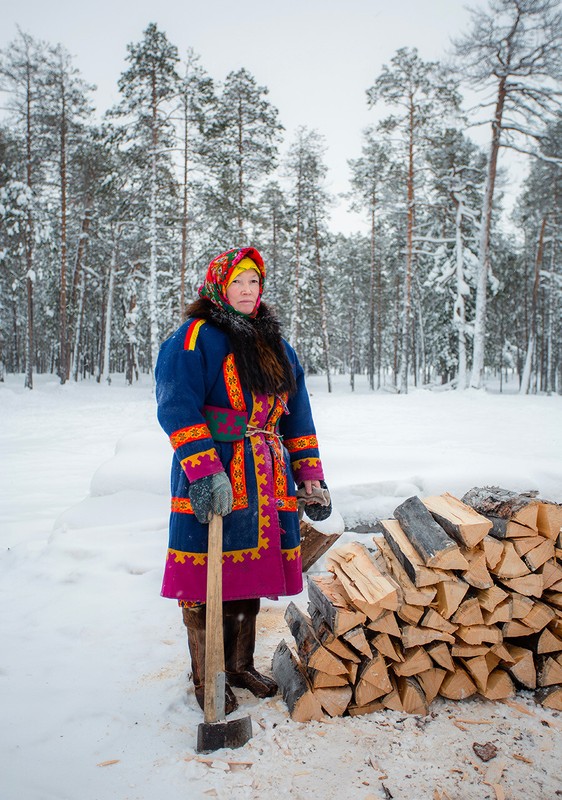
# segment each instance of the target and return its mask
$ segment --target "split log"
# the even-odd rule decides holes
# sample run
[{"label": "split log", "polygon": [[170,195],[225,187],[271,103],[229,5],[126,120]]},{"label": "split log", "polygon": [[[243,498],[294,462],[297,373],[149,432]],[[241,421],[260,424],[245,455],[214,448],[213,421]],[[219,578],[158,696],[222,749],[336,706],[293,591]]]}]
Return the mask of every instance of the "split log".
[{"label": "split log", "polygon": [[352,717],[366,714],[370,714],[385,708],[383,704],[380,700],[376,700],[363,706],[358,706],[353,703],[350,703],[347,708],[347,713]]},{"label": "split log", "polygon": [[[545,539],[537,534],[532,534],[534,535],[513,539],[513,544],[518,555],[522,557],[527,553],[542,543]],[[552,541],[552,555],[554,552],[554,544]]]},{"label": "split log", "polygon": [[491,671],[485,655],[475,657],[462,660],[463,665],[475,684],[479,693],[482,694],[485,692],[489,675]]},{"label": "split log", "polygon": [[491,612],[502,602],[509,597],[509,594],[499,586],[495,585],[487,589],[478,592],[477,596],[479,604],[484,611]]},{"label": "split log", "polygon": [[331,631],[337,636],[364,622],[366,618],[365,614],[352,607],[347,601],[340,583],[334,575],[322,576],[309,576],[308,585],[309,609],[311,613],[315,610],[322,616]]},{"label": "split log", "polygon": [[502,631],[504,639],[511,639],[525,637],[533,634],[534,630],[525,625],[521,620],[513,620],[513,619],[503,624]]},{"label": "split log", "polygon": [[303,668],[310,686],[314,690],[318,688],[349,686],[349,683],[347,673],[339,675],[331,675],[309,668]]},{"label": "split log", "polygon": [[467,644],[481,644],[485,642],[493,644],[501,642],[503,638],[501,630],[496,626],[476,625],[470,626],[460,626],[455,635]]},{"label": "split log", "polygon": [[348,681],[352,686],[356,684],[358,670],[360,662],[354,661],[342,661],[343,665],[345,666],[347,675]]},{"label": "split log", "polygon": [[341,659],[360,661],[360,657],[354,653],[354,651],[331,632],[323,617],[314,609],[311,618],[312,624],[317,637],[322,646],[329,650],[336,656]]},{"label": "split log", "polygon": [[382,701],[384,708],[401,712],[403,711],[401,700],[395,683],[393,690],[382,698]]},{"label": "split log", "polygon": [[430,658],[424,648],[418,646],[409,649],[404,655],[404,661],[393,665],[393,670],[396,675],[409,676],[414,675],[432,668],[432,663]]},{"label": "split log", "polygon": [[450,634],[443,631],[409,625],[402,629],[402,646],[406,649],[422,646],[434,641],[439,641],[451,643],[455,643],[455,638]]},{"label": "split log", "polygon": [[402,636],[394,612],[389,611],[384,614],[375,621],[371,621],[365,626],[370,630],[398,637]]},{"label": "split log", "polygon": [[339,717],[343,715],[352,697],[353,691],[349,685],[345,687],[321,688],[314,690],[314,695],[326,713],[331,717]]},{"label": "split log", "polygon": [[469,589],[469,584],[459,579],[456,578],[438,582],[436,589],[436,599],[435,604],[440,614],[446,619],[451,618],[458,608]]},{"label": "split log", "polygon": [[540,533],[544,536],[555,541],[559,537],[562,526],[562,504],[557,504],[552,502],[541,500],[538,506],[537,519],[537,526]]},{"label": "split log", "polygon": [[404,660],[403,656],[396,645],[387,633],[381,633],[374,637],[371,643],[383,656],[385,656],[391,660],[396,662],[400,662]]},{"label": "split log", "polygon": [[461,572],[463,580],[475,588],[483,590],[492,587],[494,582],[488,570],[486,554],[484,548],[480,546],[471,549],[461,548],[462,553],[469,565],[468,569]]},{"label": "split log", "polygon": [[449,621],[434,609],[428,609],[420,622],[421,626],[438,630],[451,634],[455,632],[458,626]]},{"label": "split log", "polygon": [[321,705],[311,690],[297,659],[283,639],[278,645],[272,658],[272,669],[273,675],[281,690],[283,698],[288,708],[292,719],[298,722],[306,722],[312,720],[321,720],[323,716]]},{"label": "split log", "polygon": [[508,673],[504,669],[496,668],[489,674],[487,684],[485,690],[481,693],[486,699],[493,700],[503,700],[514,696],[515,692],[515,687]]},{"label": "split log", "polygon": [[394,513],[408,539],[421,556],[426,567],[436,568],[446,570],[463,570],[468,569],[468,565],[457,544],[447,535],[443,529],[434,519],[419,497],[414,496],[407,499],[395,509]]},{"label": "split log", "polygon": [[432,586],[438,583],[440,579],[439,574],[434,570],[426,567],[421,556],[410,542],[397,520],[380,520],[377,526],[377,531],[383,534],[385,540],[411,580],[417,588]]},{"label": "split log", "polygon": [[345,674],[346,670],[340,659],[320,644],[317,638],[310,618],[296,606],[294,602],[289,602],[284,616],[288,626],[295,640],[298,654],[303,666],[333,675]]},{"label": "split log", "polygon": [[448,493],[442,495],[423,498],[423,503],[436,521],[456,542],[469,548],[476,546],[488,533],[492,526],[491,522],[474,510],[474,509]]},{"label": "split log", "polygon": [[474,487],[462,497],[462,501],[480,513],[486,516],[491,515],[507,520],[512,520],[530,528],[537,529],[537,515],[539,503],[536,498],[537,492],[518,493],[495,486],[486,486],[484,487]]},{"label": "split log", "polygon": [[340,637],[349,646],[362,655],[370,658],[372,654],[371,648],[365,636],[364,630],[360,625],[348,631]]},{"label": "split log", "polygon": [[513,660],[512,664],[507,666],[508,671],[517,682],[527,689],[535,689],[537,684],[537,677],[534,659],[533,651],[513,644],[506,643],[506,648]]},{"label": "split log", "polygon": [[381,689],[384,695],[391,691],[393,687],[389,677],[388,669],[384,658],[378,651],[375,656],[362,662],[358,671],[358,680],[364,680]]},{"label": "split log", "polygon": [[531,571],[536,571],[550,559],[554,557],[554,540],[541,537],[538,537],[539,542],[537,546],[526,553],[523,557],[525,562]]},{"label": "split log", "polygon": [[387,542],[383,537],[378,536],[373,539],[374,543],[379,549],[383,557],[388,570],[397,582],[401,590],[403,601],[409,605],[424,606],[428,606],[435,598],[437,591],[436,586],[428,586],[419,588],[415,585]]},{"label": "split log", "polygon": [[426,716],[428,712],[428,705],[425,693],[415,677],[409,677],[399,676],[397,679],[397,687],[404,713]]},{"label": "split log", "polygon": [[504,519],[491,515],[487,515],[488,519],[492,522],[492,527],[490,535],[500,540],[520,538],[526,538],[531,534],[537,532],[536,528],[528,527],[521,523],[514,520]]},{"label": "split log", "polygon": [[398,617],[408,624],[417,625],[424,613],[424,608],[416,606],[411,606],[407,604],[403,604],[397,611]]},{"label": "split log", "polygon": [[510,597],[507,597],[506,599],[497,605],[493,611],[483,611],[483,618],[484,624],[489,625],[511,621],[513,617],[512,606],[512,602]]},{"label": "split log", "polygon": [[416,677],[425,695],[428,705],[432,702],[438,694],[443,681],[447,673],[446,670],[438,667],[434,667],[416,675]]},{"label": "split log", "polygon": [[535,700],[540,703],[543,707],[552,709],[558,711],[562,711],[562,687],[557,686],[555,687],[549,687],[538,690],[535,694]]},{"label": "split log", "polygon": [[302,571],[305,572],[323,556],[328,550],[340,537],[343,531],[335,533],[326,534],[316,528],[312,522],[303,520],[300,521],[300,541],[301,551]]},{"label": "split log", "polygon": [[523,560],[519,557],[512,542],[507,540],[502,542],[504,552],[498,563],[492,571],[494,575],[501,579],[509,579],[521,577],[529,574],[530,570]]},{"label": "split log", "polygon": [[544,600],[556,609],[562,610],[562,592],[549,590],[545,593]]},{"label": "split log", "polygon": [[541,687],[551,686],[557,684],[562,684],[562,660],[560,657],[556,659],[551,656],[544,656],[546,657],[541,657],[538,663],[537,678],[538,686]]},{"label": "split log", "polygon": [[517,592],[512,591],[508,593],[510,597],[512,606],[512,619],[523,619],[532,609],[535,601],[531,598]]},{"label": "split log", "polygon": [[471,644],[467,644],[462,642],[458,642],[451,646],[451,655],[455,658],[468,658],[486,655],[491,650],[491,646],[486,644],[481,644],[477,645]]},{"label": "split log", "polygon": [[460,700],[465,699],[476,693],[477,689],[476,685],[466,671],[458,665],[455,672],[446,675],[440,687],[439,694],[447,699],[456,700]]},{"label": "split log", "polygon": [[526,616],[521,619],[521,622],[534,630],[538,632],[547,626],[550,622],[554,620],[556,616],[554,610],[544,603],[539,601],[535,601],[532,608]]},{"label": "split log", "polygon": [[543,578],[543,590],[549,589],[560,581],[562,580],[562,568],[553,558],[543,564],[539,571]]},{"label": "split log", "polygon": [[552,631],[547,628],[545,628],[540,635],[537,644],[536,652],[539,654],[543,654],[557,652],[562,652],[562,638],[555,635]]},{"label": "split log", "polygon": [[398,606],[398,587],[395,581],[387,575],[382,574],[370,556],[366,547],[356,542],[352,542],[344,547],[333,548],[326,558],[327,568],[336,574],[340,580],[352,604],[371,618],[375,619],[381,614],[381,610],[396,610]]},{"label": "split log", "polygon": [[495,537],[488,535],[483,539],[481,544],[486,556],[486,562],[489,569],[492,570],[499,562],[503,554],[503,548],[501,542]]},{"label": "split log", "polygon": [[481,607],[477,598],[469,598],[462,603],[451,618],[452,622],[459,626],[483,625],[484,623]]},{"label": "split log", "polygon": [[353,692],[354,704],[357,706],[364,706],[374,701],[384,697],[385,691],[374,685],[374,684],[359,677],[354,686]]},{"label": "split log", "polygon": [[532,573],[521,577],[510,579],[498,577],[502,584],[506,587],[522,595],[539,598],[543,595],[543,581],[542,576],[538,573]]},{"label": "split log", "polygon": [[515,662],[508,650],[506,644],[502,642],[492,645],[491,651],[499,658],[499,662],[503,662],[505,666],[506,665],[511,664]]},{"label": "split log", "polygon": [[454,671],[455,667],[451,654],[451,652],[447,644],[443,642],[438,642],[438,643],[427,645],[426,651],[434,662],[448,671]]}]

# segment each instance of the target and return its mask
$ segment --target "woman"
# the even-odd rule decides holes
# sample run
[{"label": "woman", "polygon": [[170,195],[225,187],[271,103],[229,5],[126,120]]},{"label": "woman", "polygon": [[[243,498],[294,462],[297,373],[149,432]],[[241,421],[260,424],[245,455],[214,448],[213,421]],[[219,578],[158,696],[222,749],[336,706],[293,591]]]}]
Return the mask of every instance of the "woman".
[{"label": "woman", "polygon": [[325,483],[303,371],[292,347],[281,337],[277,320],[261,299],[266,271],[262,257],[254,247],[227,250],[210,262],[198,299],[187,309],[188,319],[162,346],[156,368],[156,391],[159,421],[168,435],[175,453],[171,477],[172,494],[169,543],[161,595],[179,600],[187,630],[196,698],[203,709],[205,632],[206,569],[208,521],[212,513],[223,515],[223,605],[227,714],[238,706],[230,685],[246,688],[259,697],[273,696],[278,688],[273,680],[254,669],[256,619],[261,598],[298,594],[302,589],[298,508],[295,483],[300,485],[308,516],[317,519],[326,518],[332,509]]}]

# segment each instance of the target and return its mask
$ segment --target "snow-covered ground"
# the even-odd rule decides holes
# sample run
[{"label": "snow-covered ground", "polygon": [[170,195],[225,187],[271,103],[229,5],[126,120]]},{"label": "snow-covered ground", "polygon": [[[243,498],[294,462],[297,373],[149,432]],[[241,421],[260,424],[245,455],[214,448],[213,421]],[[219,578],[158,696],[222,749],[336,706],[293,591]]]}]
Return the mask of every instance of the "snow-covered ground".
[{"label": "snow-covered ground", "polygon": [[[562,716],[536,706],[527,692],[508,703],[435,701],[425,719],[392,712],[303,724],[292,723],[280,696],[263,702],[238,689],[242,712],[252,716],[253,737],[242,749],[201,757],[193,750],[201,714],[188,683],[189,662],[183,625],[176,604],[158,596],[167,539],[169,444],[157,424],[150,382],[127,388],[119,375],[110,386],[86,383],[61,387],[55,379],[38,378],[33,393],[23,390],[23,378],[10,376],[0,387],[0,607],[2,639],[0,662],[1,755],[0,796],[1,800],[194,800],[211,797],[246,800],[268,796],[419,800],[549,800],[561,795]],[[326,475],[336,507],[348,525],[347,538],[363,538],[353,527],[389,513],[406,497],[448,491],[459,496],[474,485],[493,484],[516,490],[537,489],[545,497],[562,503],[562,398],[479,392],[412,391],[408,396],[368,392],[364,386],[351,395],[345,379],[338,379],[330,396],[321,377],[309,380]],[[263,602],[259,619],[258,666],[269,672],[272,653],[282,637],[292,641],[282,616],[287,600]],[[477,759],[472,742],[494,742],[499,754],[487,764]],[[306,609],[306,590],[295,601]]]}]

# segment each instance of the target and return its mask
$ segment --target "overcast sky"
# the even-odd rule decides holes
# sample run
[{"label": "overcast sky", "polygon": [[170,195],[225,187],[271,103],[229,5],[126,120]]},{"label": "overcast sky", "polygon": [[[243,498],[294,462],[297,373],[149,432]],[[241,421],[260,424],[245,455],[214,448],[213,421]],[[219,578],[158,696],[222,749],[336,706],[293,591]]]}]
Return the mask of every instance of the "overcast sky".
[{"label": "overcast sky", "polygon": [[[377,119],[366,103],[366,91],[399,47],[417,47],[423,60],[444,58],[453,37],[466,30],[469,18],[465,0],[261,0],[97,0],[0,0],[0,48],[4,48],[17,34],[17,26],[34,37],[55,44],[59,42],[73,55],[85,81],[98,85],[94,98],[97,108],[102,112],[117,100],[117,80],[124,69],[127,43],[140,41],[147,24],[155,21],[183,56],[190,46],[200,56],[202,65],[215,81],[222,81],[230,71],[246,67],[261,85],[268,86],[270,101],[278,108],[288,146],[298,125],[316,129],[326,138],[330,188],[337,193],[347,190],[348,172],[347,159],[360,155],[362,130]],[[346,233],[358,228],[358,221],[340,212],[334,217],[338,227]],[[483,6],[483,0],[470,0],[468,6]]]}]

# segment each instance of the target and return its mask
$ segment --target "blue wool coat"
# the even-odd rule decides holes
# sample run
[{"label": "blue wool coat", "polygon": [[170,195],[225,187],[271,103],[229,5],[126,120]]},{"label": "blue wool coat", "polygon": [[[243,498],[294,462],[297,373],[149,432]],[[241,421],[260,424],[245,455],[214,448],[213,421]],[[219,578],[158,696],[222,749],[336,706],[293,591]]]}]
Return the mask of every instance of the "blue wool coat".
[{"label": "blue wool coat", "polygon": [[225,469],[233,488],[233,511],[223,519],[223,600],[295,594],[302,590],[299,525],[294,482],[323,479],[323,473],[303,370],[292,347],[282,340],[296,378],[297,390],[292,397],[255,394],[242,387],[227,335],[209,322],[191,318],[162,344],[155,372],[159,422],[169,437],[174,451],[171,473],[171,506],[168,549],[162,589],[163,596],[174,598],[184,605],[205,601],[206,585],[207,525],[199,523],[193,512],[189,498],[190,482]]}]

